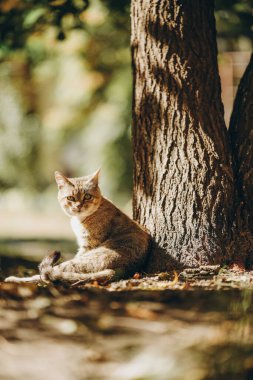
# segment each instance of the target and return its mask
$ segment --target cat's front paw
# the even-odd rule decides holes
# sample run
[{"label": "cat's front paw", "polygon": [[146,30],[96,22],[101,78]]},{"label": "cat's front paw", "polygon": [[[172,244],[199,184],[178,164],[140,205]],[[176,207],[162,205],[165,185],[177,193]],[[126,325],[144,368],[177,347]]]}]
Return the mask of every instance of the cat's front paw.
[{"label": "cat's front paw", "polygon": [[13,283],[19,283],[21,280],[21,278],[13,276],[10,276],[6,278],[5,277],[4,282]]}]

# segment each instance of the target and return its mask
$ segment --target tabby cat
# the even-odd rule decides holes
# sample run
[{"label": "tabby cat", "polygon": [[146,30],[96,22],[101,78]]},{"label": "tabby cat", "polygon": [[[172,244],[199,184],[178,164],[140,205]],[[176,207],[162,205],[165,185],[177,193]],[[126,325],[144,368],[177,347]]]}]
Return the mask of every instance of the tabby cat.
[{"label": "tabby cat", "polygon": [[96,281],[109,281],[126,277],[141,269],[147,257],[149,242],[149,235],[140,226],[121,211],[108,200],[102,196],[98,183],[99,171],[94,174],[77,178],[67,178],[59,172],[55,172],[55,177],[58,188],[58,200],[63,210],[71,219],[71,226],[76,236],[79,247],[77,254],[71,260],[55,265],[58,261],[61,253],[57,252],[45,257],[39,266],[40,275],[36,275],[31,277],[20,278],[12,276],[5,279],[6,282],[29,282],[50,281],[58,280],[73,283]]}]

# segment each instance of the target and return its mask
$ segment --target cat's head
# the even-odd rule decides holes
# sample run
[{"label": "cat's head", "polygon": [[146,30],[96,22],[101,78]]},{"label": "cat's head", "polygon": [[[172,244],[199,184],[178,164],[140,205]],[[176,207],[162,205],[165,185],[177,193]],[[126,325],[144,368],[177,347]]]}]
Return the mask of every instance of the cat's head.
[{"label": "cat's head", "polygon": [[99,170],[94,173],[90,175],[82,177],[74,178],[68,178],[56,170],[55,175],[56,182],[58,186],[58,200],[64,212],[69,216],[76,216],[80,219],[83,219],[92,214],[97,210],[100,204],[101,200],[101,194],[98,183]]}]

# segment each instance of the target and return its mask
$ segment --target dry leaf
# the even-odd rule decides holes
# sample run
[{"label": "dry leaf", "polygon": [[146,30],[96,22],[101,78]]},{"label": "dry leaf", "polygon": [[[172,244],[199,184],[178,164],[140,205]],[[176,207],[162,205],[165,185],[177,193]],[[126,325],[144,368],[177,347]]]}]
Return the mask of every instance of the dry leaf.
[{"label": "dry leaf", "polygon": [[171,281],[170,281],[168,285],[171,286],[173,286],[177,284],[178,282],[178,275],[176,271],[173,271],[174,275],[174,279]]}]

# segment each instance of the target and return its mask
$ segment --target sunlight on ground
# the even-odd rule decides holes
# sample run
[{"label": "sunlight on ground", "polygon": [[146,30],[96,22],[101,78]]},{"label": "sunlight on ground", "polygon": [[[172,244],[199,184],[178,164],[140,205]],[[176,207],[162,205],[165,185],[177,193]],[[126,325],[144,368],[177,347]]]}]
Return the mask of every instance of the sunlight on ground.
[{"label": "sunlight on ground", "polygon": [[71,229],[70,225],[70,221],[68,217],[64,215],[61,211],[52,213],[34,212],[29,211],[23,212],[19,211],[19,212],[4,211],[6,212],[1,212],[1,219],[0,238],[16,238],[20,237],[25,238],[55,238],[74,239],[74,235]]}]

